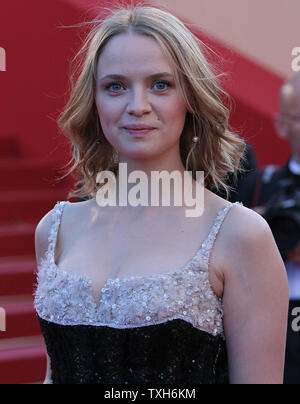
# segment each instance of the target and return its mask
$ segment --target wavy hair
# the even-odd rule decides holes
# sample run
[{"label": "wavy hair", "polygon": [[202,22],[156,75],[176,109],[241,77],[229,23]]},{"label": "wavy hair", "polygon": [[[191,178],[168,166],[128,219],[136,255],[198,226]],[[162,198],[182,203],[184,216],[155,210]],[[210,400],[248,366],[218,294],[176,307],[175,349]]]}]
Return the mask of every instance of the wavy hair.
[{"label": "wavy hair", "polygon": [[[233,188],[225,181],[232,173],[235,182],[239,173],[245,170],[241,167],[245,160],[246,142],[229,129],[229,110],[222,99],[230,100],[228,95],[220,85],[218,75],[213,72],[213,67],[206,58],[202,49],[204,45],[179,18],[159,8],[143,5],[108,8],[108,13],[104,18],[99,17],[87,23],[92,25],[79,51],[72,60],[77,64],[71,74],[71,93],[68,101],[57,122],[59,127],[71,142],[72,159],[68,162],[73,165],[61,179],[75,171],[79,175],[75,187],[69,192],[68,197],[93,198],[99,188],[95,178],[100,171],[108,170],[118,174],[118,163],[115,150],[103,134],[95,102],[96,88],[97,63],[103,49],[110,39],[119,34],[131,32],[152,37],[160,44],[161,48],[174,64],[175,70],[175,80],[181,91],[186,103],[187,111],[185,124],[180,139],[180,154],[184,167],[191,172],[194,179],[196,179],[196,171],[204,171],[204,186],[210,190],[214,189],[218,191],[221,187],[225,190],[227,198]],[[196,143],[192,140],[195,135],[201,139]],[[95,143],[101,137],[101,146]],[[74,79],[78,71],[78,78]]]}]

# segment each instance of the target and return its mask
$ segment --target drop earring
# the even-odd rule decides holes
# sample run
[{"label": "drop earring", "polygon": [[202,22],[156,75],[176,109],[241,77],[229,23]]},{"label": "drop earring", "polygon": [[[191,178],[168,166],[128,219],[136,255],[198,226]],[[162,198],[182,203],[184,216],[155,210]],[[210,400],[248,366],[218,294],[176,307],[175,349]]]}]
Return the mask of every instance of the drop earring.
[{"label": "drop earring", "polygon": [[115,164],[118,164],[119,162],[119,152],[115,150],[114,149],[113,155],[113,159]]},{"label": "drop earring", "polygon": [[193,115],[193,130],[194,130],[193,132],[195,136],[194,136],[192,140],[195,144],[196,143],[198,142],[200,138],[196,135],[195,123],[195,119]]}]

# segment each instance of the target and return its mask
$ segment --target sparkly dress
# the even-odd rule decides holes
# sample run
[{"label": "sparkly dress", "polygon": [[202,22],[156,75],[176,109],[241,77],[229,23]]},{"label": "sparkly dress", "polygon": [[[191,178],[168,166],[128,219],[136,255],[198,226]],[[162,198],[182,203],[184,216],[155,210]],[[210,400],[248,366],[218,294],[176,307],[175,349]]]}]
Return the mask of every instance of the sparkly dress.
[{"label": "sparkly dress", "polygon": [[57,267],[55,263],[55,249],[58,231],[62,214],[67,201],[56,202],[53,211],[48,250],[38,267],[37,282],[34,292],[34,305],[51,362],[52,378],[53,384],[198,384],[225,384],[229,383],[226,344],[223,327],[222,299],[216,296],[211,288],[208,277],[209,260],[213,245],[224,218],[232,206],[242,202],[236,202],[228,205],[219,212],[205,240],[196,254],[185,266],[167,273],[118,279],[108,279],[102,289],[101,297],[97,302],[93,296],[90,279],[67,272]]}]

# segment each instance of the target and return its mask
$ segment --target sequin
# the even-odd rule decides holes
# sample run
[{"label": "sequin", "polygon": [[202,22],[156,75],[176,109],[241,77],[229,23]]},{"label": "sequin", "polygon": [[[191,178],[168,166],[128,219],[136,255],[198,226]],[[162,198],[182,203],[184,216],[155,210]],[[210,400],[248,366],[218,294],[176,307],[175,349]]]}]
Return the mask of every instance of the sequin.
[{"label": "sequin", "polygon": [[[53,211],[53,221],[49,237],[49,246],[46,256],[42,261],[37,274],[37,287],[34,293],[36,310],[42,318],[64,325],[79,325],[92,324],[96,326],[109,326],[117,328],[138,327],[149,324],[149,317],[152,325],[175,319],[182,319],[191,323],[194,327],[215,335],[223,333],[222,318],[222,301],[212,291],[208,278],[208,267],[210,252],[219,229],[230,207],[241,202],[229,205],[220,211],[211,229],[207,238],[197,253],[185,267],[163,274],[156,274],[152,276],[132,276],[127,279],[108,279],[102,290],[102,295],[97,304],[92,296],[90,280],[60,269],[55,265],[54,251],[56,244],[57,235],[64,206],[68,202],[64,201],[56,204]],[[159,309],[163,306],[164,310]]]},{"label": "sequin", "polygon": [[[208,274],[209,261],[212,247],[225,216],[233,205],[243,203],[237,202],[229,205],[220,211],[209,232],[208,236],[194,257],[183,267],[167,273],[147,276],[132,276],[126,279],[108,279],[101,290],[102,294],[98,301],[94,299],[91,287],[91,280],[62,270],[56,266],[54,258],[57,235],[63,210],[67,202],[63,201],[56,204],[53,211],[52,224],[48,238],[49,244],[47,252],[38,267],[36,288],[34,292],[34,304],[46,342],[48,353],[52,357],[51,364],[55,363],[53,341],[50,341],[48,335],[51,325],[60,331],[65,329],[66,336],[71,328],[73,337],[76,341],[76,329],[83,333],[84,329],[96,331],[89,331],[89,336],[109,330],[120,343],[119,351],[123,345],[126,352],[129,348],[124,346],[125,341],[119,338],[126,332],[131,332],[134,341],[135,332],[140,333],[138,341],[142,345],[141,340],[145,345],[149,339],[153,345],[151,329],[154,335],[159,335],[157,330],[163,331],[166,324],[175,324],[174,334],[179,324],[184,323],[189,330],[190,338],[194,330],[198,337],[203,335],[211,341],[224,340],[222,300],[215,295],[210,285]],[[83,362],[87,359],[78,355],[78,366],[82,368],[78,373],[81,378],[76,378],[77,382],[92,378]],[[120,380],[118,356],[114,357],[112,352],[111,362],[115,368],[115,380]],[[169,376],[163,378],[163,382],[180,380],[169,372]],[[110,350],[111,339],[104,342],[105,351]],[[151,380],[145,369],[142,380]],[[155,382],[163,383],[159,375],[164,374],[160,371]],[[103,373],[94,363],[92,369],[96,366],[97,373]],[[86,336],[85,344],[90,345],[90,339]],[[142,372],[128,372],[131,376]],[[163,341],[163,335],[156,342]],[[92,352],[97,352],[95,344]],[[132,380],[128,375],[126,381]],[[86,371],[90,376],[83,375]],[[131,365],[130,370],[136,368]],[[150,331],[145,332],[143,327]],[[102,376],[101,383],[105,382]],[[126,334],[127,339],[131,334]],[[179,365],[174,364],[174,369]],[[181,335],[186,341],[190,341]],[[131,360],[130,354],[127,360]],[[110,379],[114,380],[113,374]]]},{"label": "sequin", "polygon": [[200,331],[184,320],[174,320],[161,324],[144,327],[119,329],[108,327],[99,327],[91,325],[66,326],[47,321],[38,317],[45,340],[48,353],[51,359],[52,384],[178,384],[229,384],[228,365],[225,341],[220,335],[213,336],[204,331]]}]

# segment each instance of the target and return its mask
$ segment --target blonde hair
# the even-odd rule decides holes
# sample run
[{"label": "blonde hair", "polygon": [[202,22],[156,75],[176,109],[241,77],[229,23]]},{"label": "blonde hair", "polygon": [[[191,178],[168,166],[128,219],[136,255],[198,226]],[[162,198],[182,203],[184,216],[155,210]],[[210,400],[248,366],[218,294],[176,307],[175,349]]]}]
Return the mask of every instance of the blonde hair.
[{"label": "blonde hair", "polygon": [[[239,172],[244,171],[240,163],[245,160],[246,142],[229,130],[229,111],[222,101],[222,97],[229,98],[219,83],[217,75],[213,73],[213,69],[206,59],[201,48],[203,44],[177,17],[166,11],[150,6],[138,5],[109,9],[108,16],[88,22],[93,25],[81,48],[73,60],[77,61],[83,55],[83,63],[76,65],[80,71],[78,79],[74,82],[75,68],[71,77],[71,94],[66,106],[58,120],[58,124],[63,133],[71,140],[72,160],[67,164],[74,163],[63,178],[76,170],[80,178],[67,197],[93,198],[99,188],[96,182],[97,173],[106,169],[118,174],[118,165],[114,148],[103,135],[95,103],[97,64],[103,48],[112,37],[122,33],[132,32],[153,37],[160,45],[164,53],[171,58],[175,67],[175,79],[184,97],[187,109],[186,122],[180,138],[180,155],[186,169],[191,171],[194,179],[196,179],[196,171],[204,171],[204,186],[210,190],[214,188],[218,191],[221,185],[226,192],[227,198],[232,188],[225,181],[229,173],[233,173],[236,181]],[[196,135],[201,139],[195,144],[192,139]],[[101,145],[97,145],[95,141],[101,137]]]}]

